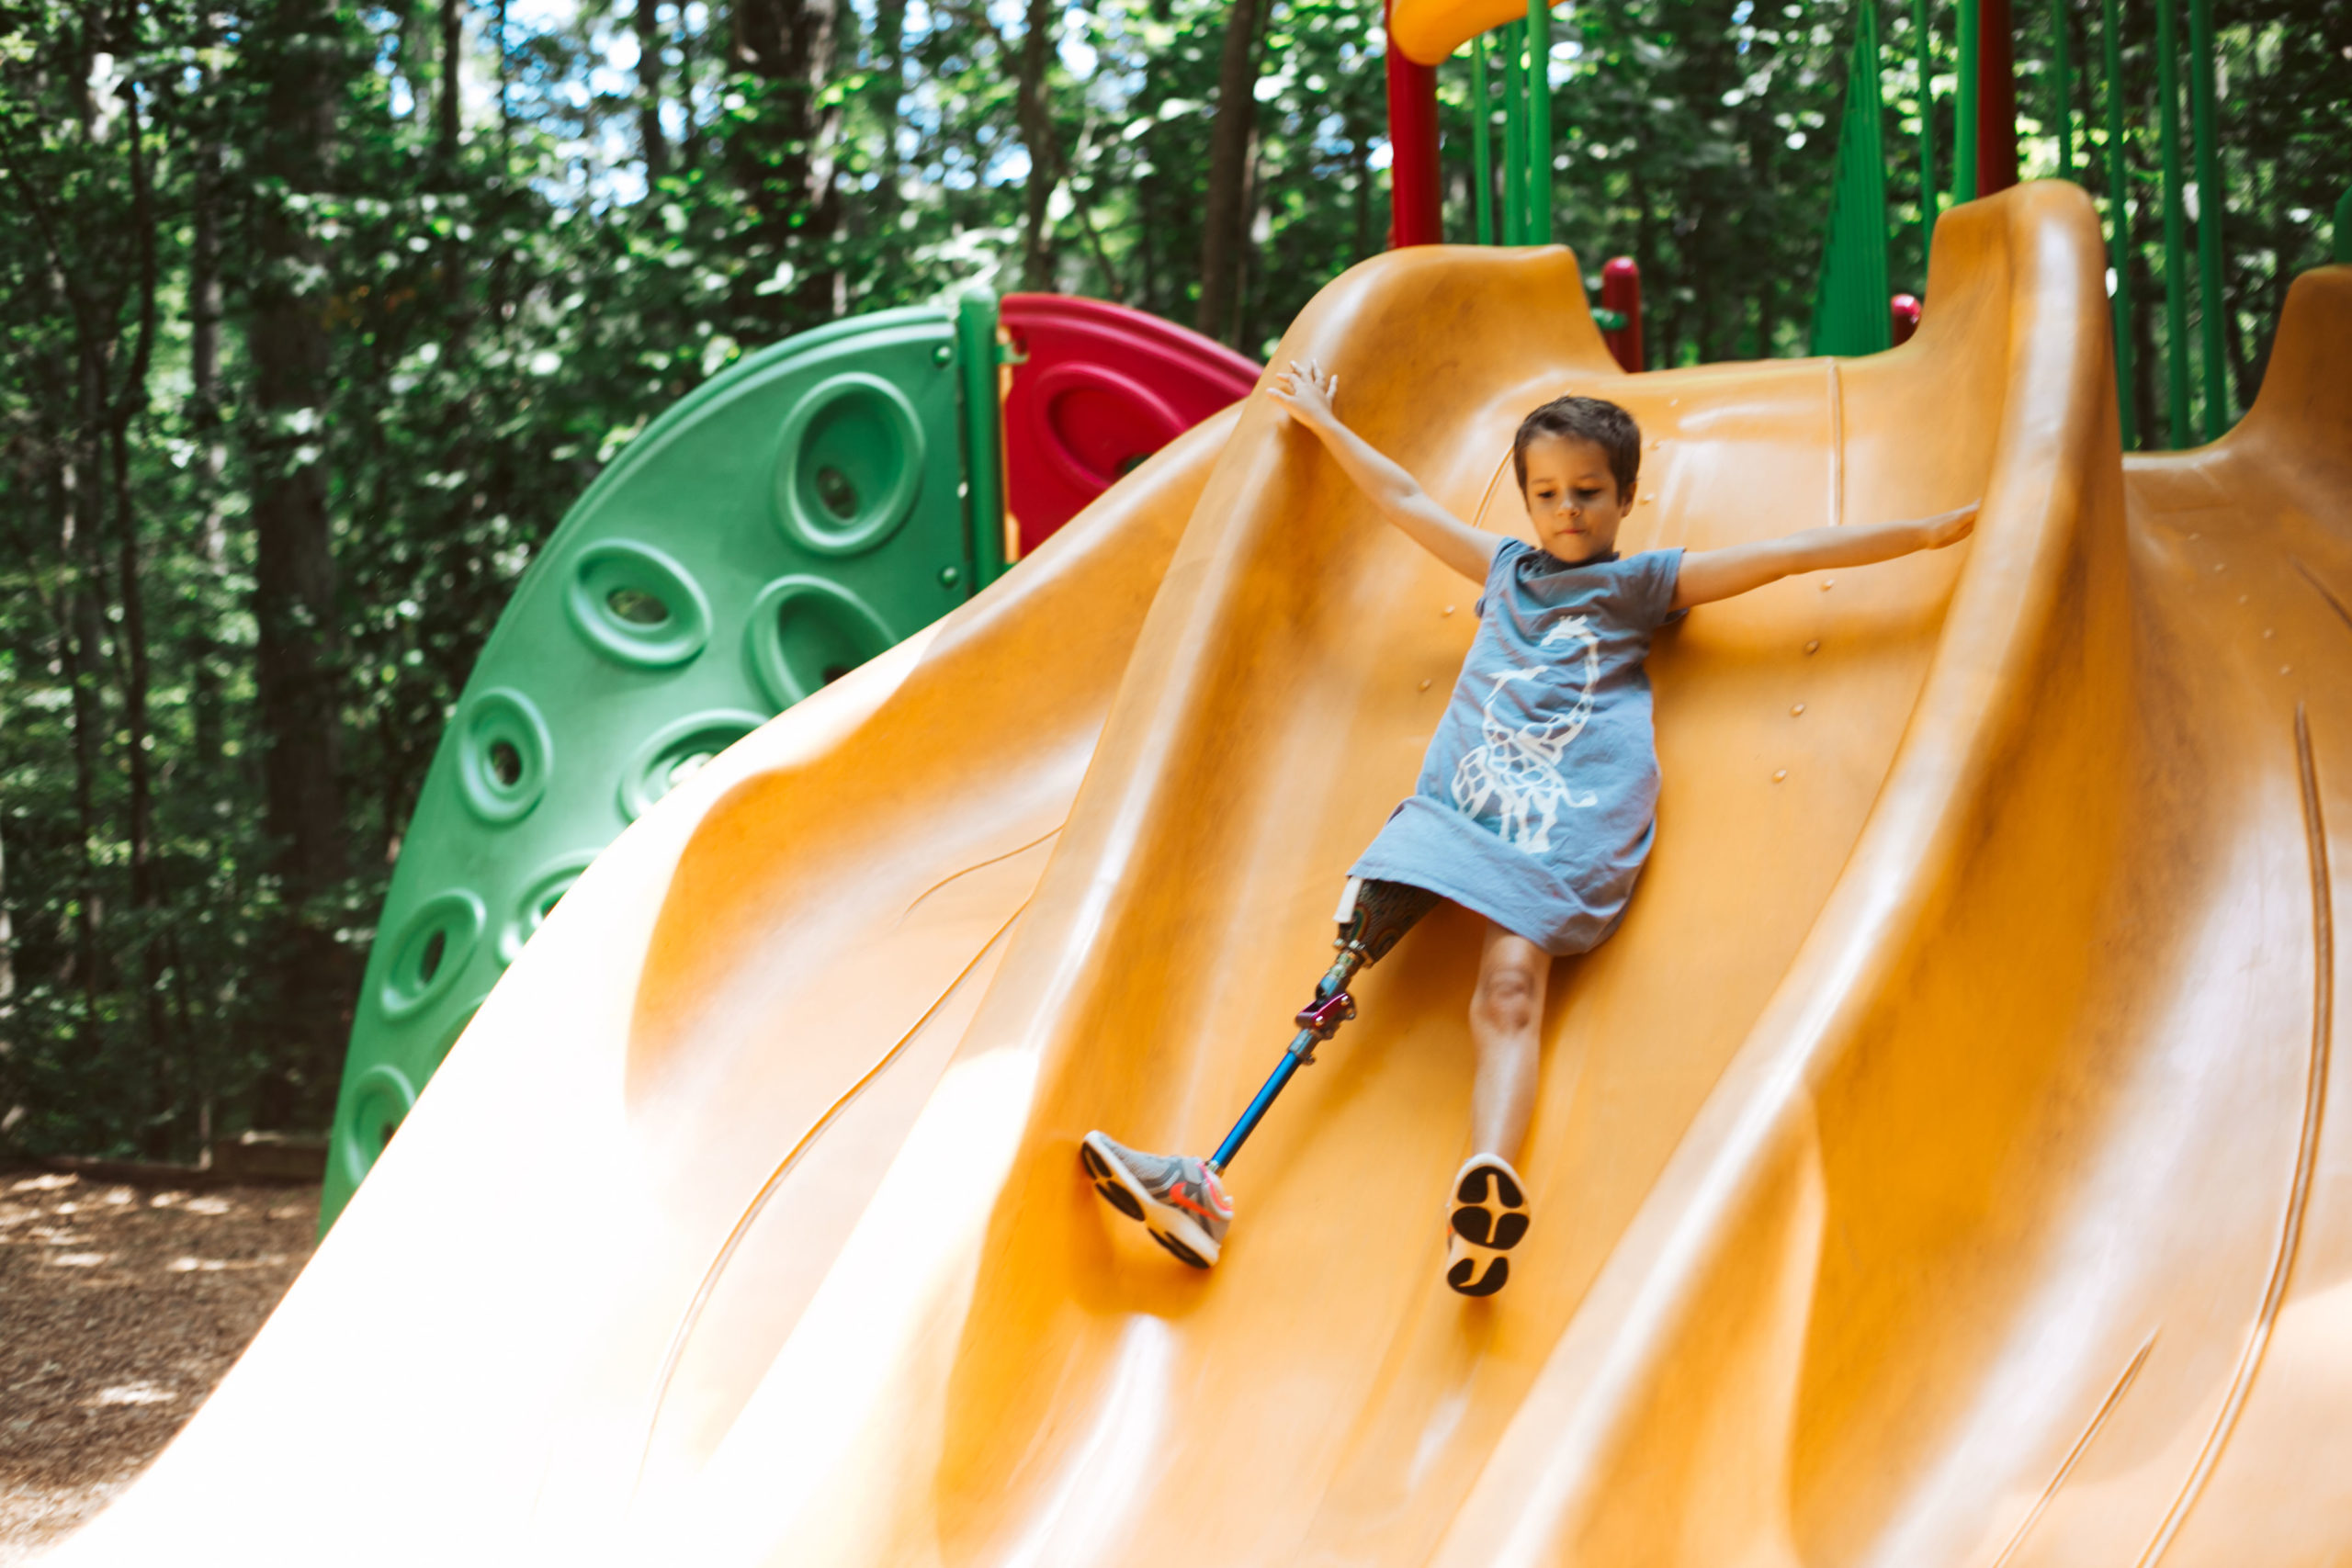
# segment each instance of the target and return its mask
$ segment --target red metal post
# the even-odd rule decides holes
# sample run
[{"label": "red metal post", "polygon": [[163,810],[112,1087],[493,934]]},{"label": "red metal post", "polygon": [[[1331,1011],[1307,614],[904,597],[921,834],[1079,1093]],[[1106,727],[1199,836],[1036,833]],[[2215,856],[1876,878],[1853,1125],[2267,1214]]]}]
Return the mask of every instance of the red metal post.
[{"label": "red metal post", "polygon": [[1907,293],[1897,293],[1891,298],[1890,305],[1891,344],[1897,346],[1908,341],[1917,331],[1921,315],[1921,302],[1917,297]]},{"label": "red metal post", "polygon": [[1622,256],[1608,261],[1602,272],[1601,308],[1616,312],[1623,319],[1623,327],[1602,333],[1613,358],[1630,374],[1645,369],[1641,281],[1638,265],[1633,257]]},{"label": "red metal post", "polygon": [[1392,205],[1391,248],[1442,243],[1437,78],[1435,68],[1418,64],[1408,59],[1391,36],[1385,50],[1387,107],[1390,134]]},{"label": "red metal post", "polygon": [[2013,53],[2014,28],[2010,0],[1979,0],[1977,150],[1977,197],[1987,196],[2016,185],[2018,164],[2016,93]]}]

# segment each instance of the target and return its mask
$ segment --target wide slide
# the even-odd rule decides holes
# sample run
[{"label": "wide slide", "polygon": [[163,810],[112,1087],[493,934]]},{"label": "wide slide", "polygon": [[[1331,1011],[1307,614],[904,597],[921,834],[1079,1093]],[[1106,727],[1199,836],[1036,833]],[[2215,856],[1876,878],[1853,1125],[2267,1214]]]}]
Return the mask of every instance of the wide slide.
[{"label": "wide slide", "polygon": [[1277,353],[1336,368],[1343,413],[1465,517],[1523,535],[1508,442],[1528,407],[1571,389],[1622,400],[1645,428],[1643,489],[1622,547],[1711,546],[1984,502],[1967,545],[1700,608],[1652,656],[1664,787],[1657,850],[1622,931],[1556,975],[1528,1174],[1535,1224],[1501,1296],[1465,1303],[1441,1281],[1442,1188],[1465,1151],[1473,923],[1441,909],[1356,987],[1363,1015],[1304,1073],[1229,1174],[1239,1214],[1215,1271],[1185,1269],[1093,1196],[1076,1161],[1084,1132],[1204,1152],[1266,1072],[1328,957],[1340,874],[1410,784],[1471,633],[1476,589],[1381,525],[1311,440],[1255,397],[1151,457],[1001,582],[684,777],[593,863],[502,979],[252,1351],[145,1478],[56,1561],[944,1565],[1277,1565],[2321,1563],[2352,1552],[2352,1131],[2329,1076],[2336,955],[2329,827],[2352,818],[2352,267],[2297,284],[2256,409],[2221,444],[2157,458],[2119,454],[2098,229],[2079,190],[2040,184],[1953,209],[1940,223],[1922,331],[1893,353],[1624,375],[1607,355],[1566,251],[1412,248],[1364,264],[1322,291]]}]

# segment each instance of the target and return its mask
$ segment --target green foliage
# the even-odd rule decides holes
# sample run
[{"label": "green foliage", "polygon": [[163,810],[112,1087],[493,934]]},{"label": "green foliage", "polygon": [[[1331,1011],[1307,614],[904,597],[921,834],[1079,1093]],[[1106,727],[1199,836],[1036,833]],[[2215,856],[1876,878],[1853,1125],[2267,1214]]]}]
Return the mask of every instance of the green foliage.
[{"label": "green foliage", "polygon": [[[1692,0],[1600,0],[1555,17],[1552,56],[1555,138],[1554,235],[1573,245],[1596,281],[1601,262],[1626,254],[1639,262],[1645,284],[1645,344],[1653,367],[1801,351],[1834,170],[1835,126],[1851,29],[1848,6],[1808,0],[1776,6],[1747,0],[1730,8]],[[1471,221],[1469,188],[1458,178],[1447,217],[1449,232],[1468,232]],[[1459,92],[1467,70],[1448,69],[1446,89]]]},{"label": "green foliage", "polygon": [[[2328,262],[2328,215],[2346,179],[2342,134],[2352,122],[2352,0],[2215,0],[2219,143],[2226,204],[2219,210],[2223,264],[2223,339],[2233,411],[2242,412],[2257,392],[2287,290],[2296,274]],[[2145,446],[2163,446],[2165,372],[2171,346],[2165,319],[2154,7],[2121,6],[2128,224],[2135,252],[2132,295],[2135,423]],[[2103,220],[2113,222],[2114,204],[2107,177],[2106,103],[2098,8],[2076,5],[2059,11],[2073,30],[2072,107],[2077,150],[2077,176],[2099,201]],[[2019,6],[2019,104],[2026,178],[2052,175],[2058,162],[2050,9]],[[2205,302],[2195,299],[2192,260],[2190,328],[2179,352],[2194,355]],[[2181,159],[2188,163],[2188,103],[2183,90]],[[2190,209],[2188,254],[2193,259],[2199,203]]]}]

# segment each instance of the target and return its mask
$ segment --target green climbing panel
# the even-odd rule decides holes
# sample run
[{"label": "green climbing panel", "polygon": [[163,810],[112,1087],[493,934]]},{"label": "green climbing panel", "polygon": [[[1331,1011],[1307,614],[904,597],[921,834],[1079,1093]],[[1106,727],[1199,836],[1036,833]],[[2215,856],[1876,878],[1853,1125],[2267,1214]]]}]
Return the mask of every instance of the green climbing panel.
[{"label": "green climbing panel", "polygon": [[1858,355],[1883,351],[1892,344],[1888,281],[1886,204],[1879,46],[1874,6],[1860,6],[1839,135],[1830,220],[1814,310],[1810,348],[1815,355]]},{"label": "green climbing panel", "polygon": [[[592,858],[682,778],[773,716],[953,609],[996,564],[1001,508],[991,482],[965,494],[968,439],[993,437],[995,407],[967,418],[965,387],[993,388],[994,300],[966,301],[965,347],[948,312],[909,309],[855,318],[782,343],[736,366],[669,410],[626,449],[572,509],[528,570],[484,649],[444,736],[407,832],[366,971],[333,1133],[322,1224],[337,1215],[503,969]],[[965,375],[971,355],[989,357],[984,374]]]}]

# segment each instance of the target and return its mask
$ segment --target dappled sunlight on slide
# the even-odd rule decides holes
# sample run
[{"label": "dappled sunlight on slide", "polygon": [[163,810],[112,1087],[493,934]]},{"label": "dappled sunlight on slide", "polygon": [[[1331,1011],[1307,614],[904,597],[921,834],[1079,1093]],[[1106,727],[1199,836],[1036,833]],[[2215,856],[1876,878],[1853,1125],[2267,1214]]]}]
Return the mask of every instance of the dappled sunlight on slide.
[{"label": "dappled sunlight on slide", "polygon": [[[1409,784],[1470,636],[1475,589],[1380,525],[1312,441],[1256,398],[1153,457],[989,593],[753,735],[646,816],[594,866],[498,989],[252,1353],[151,1474],[60,1560],[140,1564],[216,1545],[242,1561],[1148,1567],[1152,1564],[2008,1564],[2324,1562],[2352,1548],[2352,1130],[2327,1093],[2334,975],[2328,824],[2352,821],[2352,268],[2298,284],[2258,408],[2212,448],[2128,461],[2118,454],[2098,231],[2080,191],[2027,186],[1945,217],[1921,333],[1892,354],[1622,375],[1607,356],[1566,251],[1419,248],[1362,265],[1317,298],[1277,354],[1335,367],[1347,417],[1463,514],[1523,535],[1508,442],[1527,407],[1572,389],[1622,400],[1645,428],[1643,491],[1623,547],[1712,546],[1985,502],[1966,547],[1779,584],[1694,613],[1652,655],[1664,788],[1657,850],[1619,935],[1557,973],[1527,1174],[1536,1223],[1501,1296],[1465,1303],[1441,1282],[1442,1187],[1465,1151],[1474,922],[1442,908],[1356,987],[1363,1014],[1295,1084],[1229,1175],[1239,1215],[1215,1271],[1184,1269],[1092,1196],[1075,1157],[1084,1131],[1205,1152],[1272,1064],[1328,954],[1340,874]],[[485,1234],[447,1195],[492,1171],[531,1195],[531,1224]]]}]

